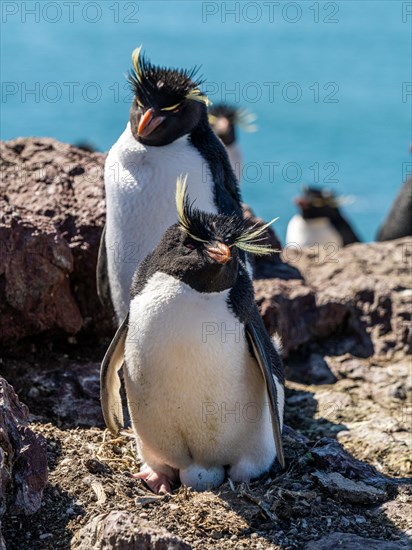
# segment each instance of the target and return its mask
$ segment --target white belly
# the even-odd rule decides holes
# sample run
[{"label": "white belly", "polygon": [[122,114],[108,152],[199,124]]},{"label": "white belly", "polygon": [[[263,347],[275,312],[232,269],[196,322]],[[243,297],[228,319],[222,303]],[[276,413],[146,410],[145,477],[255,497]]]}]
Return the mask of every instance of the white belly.
[{"label": "white belly", "polygon": [[289,244],[294,243],[302,247],[312,247],[316,245],[323,246],[327,244],[332,243],[339,247],[341,247],[343,243],[341,236],[331,223],[328,218],[318,218],[310,220],[305,220],[301,215],[297,214],[292,217],[288,224],[286,236],[286,246]]},{"label": "white belly", "polygon": [[208,212],[216,212],[213,196],[213,183],[211,174],[204,159],[196,149],[190,145],[186,136],[164,147],[147,147],[136,141],[131,132],[129,123],[123,133],[110,151],[105,164],[105,180],[107,211],[106,240],[109,279],[112,298],[117,316],[120,322],[128,311],[130,286],[134,272],[145,256],[155,248],[165,230],[177,220],[175,201],[176,181],[179,175],[188,173],[188,192],[191,199],[196,201],[196,206]]},{"label": "white belly", "polygon": [[125,378],[128,402],[134,428],[140,442],[140,453],[143,460],[150,464],[165,464],[180,470],[194,463],[206,466],[221,465],[235,465],[245,459],[250,466],[250,476],[258,475],[268,469],[276,456],[265,386],[256,361],[249,355],[243,327],[230,312],[225,302],[228,293],[200,294],[185,284],[165,274],[157,273],[150,280],[142,294],[133,299],[130,306],[130,323],[125,349]]}]

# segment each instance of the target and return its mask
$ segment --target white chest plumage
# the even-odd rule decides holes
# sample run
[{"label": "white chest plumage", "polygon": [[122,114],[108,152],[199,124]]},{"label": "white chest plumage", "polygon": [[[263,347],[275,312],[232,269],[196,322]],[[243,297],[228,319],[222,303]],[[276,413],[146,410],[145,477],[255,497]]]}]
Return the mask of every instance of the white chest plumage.
[{"label": "white chest plumage", "polygon": [[111,149],[105,164],[105,180],[107,211],[106,232],[106,245],[110,286],[112,299],[118,319],[122,319],[128,310],[130,284],[135,270],[147,254],[155,248],[165,230],[178,220],[175,205],[176,180],[180,174],[188,174],[188,193],[192,200],[196,200],[196,206],[207,212],[217,212],[214,202],[213,181],[209,168],[201,155],[188,141],[188,135],[166,146],[160,147],[147,147],[136,141],[128,124],[124,132]]},{"label": "white chest plumage", "polygon": [[231,312],[226,302],[228,292],[205,294],[198,293],[187,285],[163,273],[156,273],[148,282],[143,292],[134,298],[130,305],[129,329],[125,347],[125,378],[128,402],[134,428],[139,440],[140,453],[144,461],[152,467],[163,469],[165,465],[181,471],[194,464],[206,466],[215,465],[230,465],[233,479],[248,479],[267,470],[276,456],[265,386],[256,361],[249,353],[243,326]]},{"label": "white chest plumage", "polygon": [[286,244],[295,243],[302,247],[311,247],[317,245],[322,246],[331,243],[335,244],[340,248],[343,244],[342,237],[336,229],[332,225],[328,218],[320,218],[305,220],[301,215],[297,214],[291,218],[288,224],[286,236]]}]

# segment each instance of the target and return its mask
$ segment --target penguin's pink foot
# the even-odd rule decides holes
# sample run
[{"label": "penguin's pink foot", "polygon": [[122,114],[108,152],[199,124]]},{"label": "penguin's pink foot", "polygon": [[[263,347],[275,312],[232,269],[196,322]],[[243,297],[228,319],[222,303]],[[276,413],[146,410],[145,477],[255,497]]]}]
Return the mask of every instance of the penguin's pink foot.
[{"label": "penguin's pink foot", "polygon": [[171,481],[165,474],[159,473],[147,466],[144,466],[143,470],[138,473],[132,475],[133,478],[143,480],[154,493],[159,494],[169,494],[171,490]]}]

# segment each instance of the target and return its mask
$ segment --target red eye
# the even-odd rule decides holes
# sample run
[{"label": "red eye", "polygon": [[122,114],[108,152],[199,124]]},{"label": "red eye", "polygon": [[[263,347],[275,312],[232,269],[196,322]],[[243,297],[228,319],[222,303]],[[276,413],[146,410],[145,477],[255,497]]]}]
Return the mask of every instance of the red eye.
[{"label": "red eye", "polygon": [[189,249],[190,250],[194,250],[195,248],[195,246],[193,244],[189,243],[185,243],[185,247]]}]

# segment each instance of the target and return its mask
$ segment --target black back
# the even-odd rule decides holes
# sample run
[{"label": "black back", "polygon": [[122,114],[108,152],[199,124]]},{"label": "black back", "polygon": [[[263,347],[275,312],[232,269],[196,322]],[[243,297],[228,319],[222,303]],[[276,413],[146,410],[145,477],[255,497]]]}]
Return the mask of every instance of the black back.
[{"label": "black back", "polygon": [[377,237],[377,241],[387,241],[412,235],[412,176],[403,184],[384,222],[378,232]]}]

